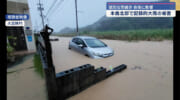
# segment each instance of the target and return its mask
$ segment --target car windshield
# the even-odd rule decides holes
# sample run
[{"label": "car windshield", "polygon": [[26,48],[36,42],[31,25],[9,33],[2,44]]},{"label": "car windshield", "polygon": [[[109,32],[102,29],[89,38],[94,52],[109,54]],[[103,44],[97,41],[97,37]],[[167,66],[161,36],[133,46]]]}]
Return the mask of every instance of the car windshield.
[{"label": "car windshield", "polygon": [[106,47],[106,44],[105,44],[99,40],[97,39],[85,39],[86,42],[88,46],[93,48],[100,47]]}]

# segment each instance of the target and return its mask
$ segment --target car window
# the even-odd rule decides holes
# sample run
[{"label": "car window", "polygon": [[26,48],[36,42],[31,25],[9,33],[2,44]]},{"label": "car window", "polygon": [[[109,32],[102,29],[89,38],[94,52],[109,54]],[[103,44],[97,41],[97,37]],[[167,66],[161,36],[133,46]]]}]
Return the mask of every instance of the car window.
[{"label": "car window", "polygon": [[78,44],[83,44],[83,41],[80,39],[78,39]]},{"label": "car window", "polygon": [[76,44],[77,44],[80,45],[78,44],[83,44],[83,41],[82,40],[78,38],[76,42]]},{"label": "car window", "polygon": [[71,41],[75,43],[76,43],[77,39],[78,38],[75,38]]},{"label": "car window", "polygon": [[78,39],[74,42],[78,45],[82,44],[84,47],[87,47],[83,40],[78,38],[76,38]]},{"label": "car window", "polygon": [[86,42],[88,46],[93,48],[100,47],[106,47],[107,45],[101,41],[97,39],[85,39]]}]

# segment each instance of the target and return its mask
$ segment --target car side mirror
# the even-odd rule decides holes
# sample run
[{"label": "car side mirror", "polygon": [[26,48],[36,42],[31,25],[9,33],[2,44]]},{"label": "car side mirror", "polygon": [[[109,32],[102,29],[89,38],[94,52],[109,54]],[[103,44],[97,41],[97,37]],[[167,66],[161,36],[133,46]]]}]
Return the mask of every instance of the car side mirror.
[{"label": "car side mirror", "polygon": [[77,45],[81,48],[85,47],[81,44]]}]

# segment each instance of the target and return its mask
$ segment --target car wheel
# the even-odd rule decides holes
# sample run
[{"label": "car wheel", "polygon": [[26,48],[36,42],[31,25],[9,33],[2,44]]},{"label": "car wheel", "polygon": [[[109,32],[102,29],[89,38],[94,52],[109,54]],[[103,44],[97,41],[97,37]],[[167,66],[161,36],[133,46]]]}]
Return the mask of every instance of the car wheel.
[{"label": "car wheel", "polygon": [[69,50],[72,48],[68,47]]},{"label": "car wheel", "polygon": [[88,53],[87,55],[86,53],[85,56],[89,57]]}]

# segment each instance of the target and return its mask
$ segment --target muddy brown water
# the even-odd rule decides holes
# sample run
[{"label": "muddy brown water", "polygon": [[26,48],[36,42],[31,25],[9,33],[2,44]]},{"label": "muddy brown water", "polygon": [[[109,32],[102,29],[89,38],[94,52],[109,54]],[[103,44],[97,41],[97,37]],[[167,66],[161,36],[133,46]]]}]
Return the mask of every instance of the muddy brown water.
[{"label": "muddy brown water", "polygon": [[7,100],[47,100],[46,97],[47,99],[46,93],[46,89],[45,80],[38,75],[35,71],[33,63],[33,55],[26,57],[20,64],[13,66],[15,67],[9,68],[7,70]]},{"label": "muddy brown water", "polygon": [[123,64],[127,64],[127,69],[122,72],[116,74],[103,81],[100,82],[92,86],[80,93],[74,96],[69,98],[69,100],[127,100],[173,100],[173,41],[163,41],[159,42],[147,41],[132,42],[116,40],[110,40],[102,39],[107,45],[114,49],[115,55],[111,57],[102,59],[92,59],[87,57],[72,50],[68,50],[68,43],[71,38],[65,37],[58,37],[60,41],[52,41],[53,59],[54,64],[56,69],[56,73],[75,67],[85,64],[92,64],[97,68],[101,66],[106,67],[108,70],[110,65],[114,67]]},{"label": "muddy brown water", "polygon": [[[67,99],[72,100],[173,100],[173,41],[150,42],[146,41],[132,42],[113,40],[102,40],[112,48],[114,49],[115,55],[111,57],[103,59],[92,59],[78,53],[72,50],[68,50],[68,43],[71,38],[60,37],[58,41],[53,41],[52,43],[53,57],[53,61],[56,69],[56,73],[75,67],[88,63],[94,65],[96,68],[101,66],[106,67],[108,70],[110,65],[114,67],[123,64],[127,64],[127,69],[108,78],[92,86],[76,95]],[[33,64],[33,57],[27,59],[21,64],[19,64],[14,67],[7,70],[7,100],[46,100],[46,92],[45,81],[34,71]]]}]

